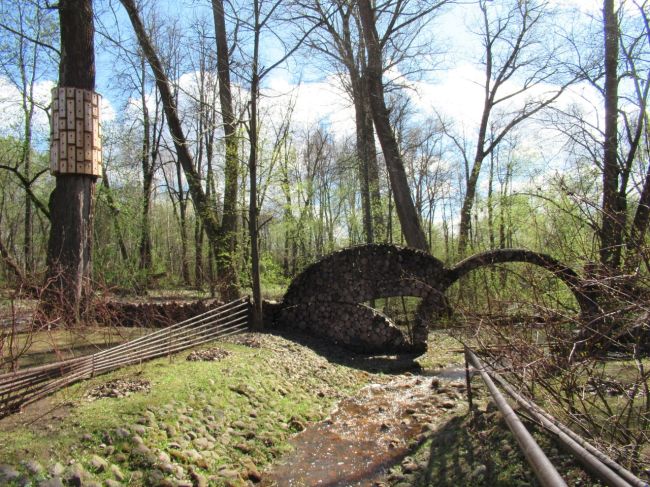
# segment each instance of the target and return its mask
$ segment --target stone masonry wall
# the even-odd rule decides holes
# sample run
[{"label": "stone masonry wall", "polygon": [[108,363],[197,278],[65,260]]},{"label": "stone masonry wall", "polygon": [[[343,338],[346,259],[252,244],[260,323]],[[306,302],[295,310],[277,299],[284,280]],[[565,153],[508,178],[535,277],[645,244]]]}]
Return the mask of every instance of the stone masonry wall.
[{"label": "stone masonry wall", "polygon": [[[293,327],[319,335],[361,352],[423,352],[426,348],[428,329],[438,316],[451,311],[444,293],[449,286],[469,271],[485,266],[507,262],[524,262],[544,267],[566,283],[576,297],[583,314],[588,314],[596,308],[595,300],[585,291],[580,278],[575,272],[548,255],[521,249],[501,249],[477,254],[448,269],[440,260],[422,251],[385,244],[370,244],[340,250],[307,267],[290,285],[275,315],[276,324],[285,327]],[[376,299],[396,296],[412,296],[423,298],[412,331],[412,338],[406,337],[388,317],[364,304]]]}]

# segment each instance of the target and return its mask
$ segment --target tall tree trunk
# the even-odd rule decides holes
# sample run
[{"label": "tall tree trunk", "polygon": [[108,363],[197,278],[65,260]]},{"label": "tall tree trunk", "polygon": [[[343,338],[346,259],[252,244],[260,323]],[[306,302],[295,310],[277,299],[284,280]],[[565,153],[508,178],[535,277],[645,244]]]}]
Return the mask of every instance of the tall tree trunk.
[{"label": "tall tree trunk", "polygon": [[204,280],[203,259],[203,240],[204,232],[199,218],[196,218],[194,228],[195,255],[194,268],[194,285],[197,290],[202,290]]},{"label": "tall tree trunk", "polygon": [[249,228],[251,252],[251,272],[253,297],[252,318],[252,329],[260,330],[263,326],[259,257],[257,190],[257,139],[257,105],[259,93],[259,85],[260,81],[258,68],[260,34],[259,11],[259,0],[254,0],[255,30],[254,35],[254,50],[252,64],[249,137],[250,143],[249,166]]},{"label": "tall tree trunk", "polygon": [[605,104],[605,137],[603,143],[603,177],[602,212],[602,222],[600,232],[600,259],[602,264],[612,269],[618,268],[620,264],[621,247],[625,216],[621,211],[617,195],[619,178],[618,151],[618,130],[617,126],[618,110],[618,53],[619,27],[613,0],[604,0],[603,6],[604,24],[605,70],[605,84],[604,88]]},{"label": "tall tree trunk", "polygon": [[494,218],[494,208],[493,210],[494,202],[493,193],[494,171],[494,155],[493,152],[490,156],[489,174],[488,185],[487,204],[488,224],[489,246],[490,250],[495,248]]},{"label": "tall tree trunk", "polygon": [[[151,158],[151,125],[145,90],[145,60],[143,56],[141,60],[141,74],[142,78],[141,97],[143,121],[143,137],[141,157],[141,163],[143,178],[143,195],[141,219],[141,231],[139,247],[139,268],[148,274],[151,270],[152,261],[151,256],[151,226],[150,221],[151,201],[151,197],[153,178],[153,172],[152,167],[154,162]],[[145,286],[149,285],[147,284],[148,276],[145,282]]]},{"label": "tall tree trunk", "polygon": [[466,185],[466,191],[464,196],[460,214],[459,233],[458,248],[460,257],[464,257],[470,238],[472,212],[475,199],[478,180],[483,162],[487,154],[484,150],[491,107],[490,93],[488,88],[489,84],[491,67],[488,62],[484,107],[481,121],[479,129],[476,152],[471,170],[468,174]]},{"label": "tall tree trunk", "polygon": [[379,174],[372,116],[368,86],[364,78],[360,75],[356,69],[350,69],[350,75],[352,79],[352,96],[354,101],[356,133],[356,150],[359,163],[359,174],[361,186],[361,195],[363,218],[363,224],[367,243],[373,243],[378,237],[382,239],[385,231],[379,189]]},{"label": "tall tree trunk", "polygon": [[[84,303],[90,292],[93,217],[96,177],[87,175],[62,174],[56,176],[56,186],[50,197],[49,205],[51,224],[47,255],[48,300],[53,304],[61,306],[66,316],[78,322],[83,311]],[[61,57],[59,71],[59,86],[95,90],[94,32],[92,0],[60,0],[58,5],[61,34]]]},{"label": "tall tree trunk", "polygon": [[154,73],[157,85],[167,120],[169,129],[173,139],[179,162],[183,170],[188,187],[198,215],[201,219],[208,237],[212,241],[218,241],[219,227],[215,212],[201,185],[200,179],[195,169],[193,161],[177,110],[169,79],[155,50],[151,41],[148,36],[133,0],[120,0],[128,14],[140,45]]},{"label": "tall tree trunk", "polygon": [[629,240],[627,245],[628,249],[628,255],[627,260],[630,261],[628,267],[631,269],[635,267],[639,261],[639,256],[643,243],[644,237],[647,231],[650,220],[650,165],[648,165],[641,194],[631,227]]},{"label": "tall tree trunk", "polygon": [[221,250],[217,254],[217,269],[220,292],[225,299],[236,299],[239,295],[239,287],[237,271],[235,262],[237,247],[237,236],[238,216],[237,212],[238,172],[238,144],[232,98],[230,76],[229,47],[227,41],[223,0],[212,0],[213,14],[215,27],[217,51],[217,62],[219,86],[219,96],[224,129],[226,150],[225,159],[225,174],[223,208],[223,213],[219,236],[219,246]]},{"label": "tall tree trunk", "polygon": [[187,215],[187,209],[188,203],[187,196],[183,189],[183,181],[182,177],[181,166],[177,164],[177,180],[179,191],[179,219],[180,227],[181,249],[181,273],[184,285],[189,286],[191,281],[189,268],[188,249]]},{"label": "tall tree trunk", "polygon": [[395,201],[396,208],[404,236],[409,246],[428,252],[428,244],[414,205],[402,159],[394,133],[390,125],[389,114],[385,104],[382,80],[382,61],[381,48],[375,24],[374,14],[369,0],[359,0],[359,8],[363,29],[363,33],[366,44],[368,63],[366,75],[374,123],[383,152]]},{"label": "tall tree trunk", "polygon": [[[25,198],[24,227],[24,247],[25,271],[28,275],[33,270],[34,266],[33,235],[33,217],[32,202],[30,196],[26,193]],[[25,179],[29,181],[31,178],[31,163],[32,141],[32,119],[33,107],[26,114],[23,148],[23,168]]]},{"label": "tall tree trunk", "polygon": [[111,192],[108,176],[104,164],[102,167],[102,185],[106,191],[106,199],[109,210],[114,222],[114,227],[118,242],[118,246],[120,250],[120,254],[123,262],[127,262],[129,258],[127,248],[125,243],[122,229],[119,220],[119,210]]},{"label": "tall tree trunk", "polygon": [[367,142],[368,138],[367,133],[369,129],[374,136],[374,132],[371,124],[368,128],[366,114],[364,110],[362,95],[362,88],[363,80],[356,72],[357,76],[352,78],[352,96],[354,101],[356,129],[356,148],[358,163],[360,187],[362,210],[363,227],[367,243],[374,243],[374,234],[372,214],[372,206],[370,193],[369,170],[369,155]]},{"label": "tall tree trunk", "polygon": [[363,136],[364,152],[366,159],[367,167],[368,185],[369,189],[372,220],[375,240],[378,238],[384,239],[383,235],[385,231],[385,226],[381,202],[379,172],[373,125],[372,109],[370,103],[370,95],[368,89],[368,84],[365,79],[362,79],[361,87],[364,124]]}]

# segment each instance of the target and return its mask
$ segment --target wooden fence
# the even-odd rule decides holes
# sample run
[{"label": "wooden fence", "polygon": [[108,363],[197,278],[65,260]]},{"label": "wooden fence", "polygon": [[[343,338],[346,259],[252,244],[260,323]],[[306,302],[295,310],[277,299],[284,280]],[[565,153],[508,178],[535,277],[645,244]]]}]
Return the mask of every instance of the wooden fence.
[{"label": "wooden fence", "polygon": [[247,330],[249,321],[249,298],[241,298],[213,309],[204,313],[128,342],[90,355],[0,375],[0,418],[18,411],[23,407],[78,381],[129,365],[171,354],[227,336]]}]

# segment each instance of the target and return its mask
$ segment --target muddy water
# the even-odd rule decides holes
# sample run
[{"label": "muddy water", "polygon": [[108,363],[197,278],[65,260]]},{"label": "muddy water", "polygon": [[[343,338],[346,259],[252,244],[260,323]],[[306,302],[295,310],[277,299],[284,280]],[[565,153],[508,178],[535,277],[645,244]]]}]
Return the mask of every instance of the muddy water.
[{"label": "muddy water", "polygon": [[[443,409],[439,405],[439,396],[432,386],[432,378],[401,376],[387,383],[369,385],[355,397],[342,401],[327,420],[309,427],[292,440],[293,452],[281,459],[279,464],[265,475],[263,485],[294,486],[372,486],[377,478],[408,453],[409,443],[418,437],[430,423],[450,409],[449,397],[445,397],[447,404]],[[434,385],[439,381],[433,379]]]}]

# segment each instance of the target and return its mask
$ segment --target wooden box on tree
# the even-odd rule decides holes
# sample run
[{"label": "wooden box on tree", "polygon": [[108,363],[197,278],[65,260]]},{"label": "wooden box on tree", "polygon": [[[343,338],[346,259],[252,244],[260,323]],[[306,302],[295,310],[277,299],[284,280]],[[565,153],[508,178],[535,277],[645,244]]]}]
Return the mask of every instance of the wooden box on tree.
[{"label": "wooden box on tree", "polygon": [[55,87],[52,91],[51,126],[50,169],[52,174],[84,174],[98,176],[102,176],[102,158],[100,124],[100,113],[101,95],[89,90],[66,87]]}]

